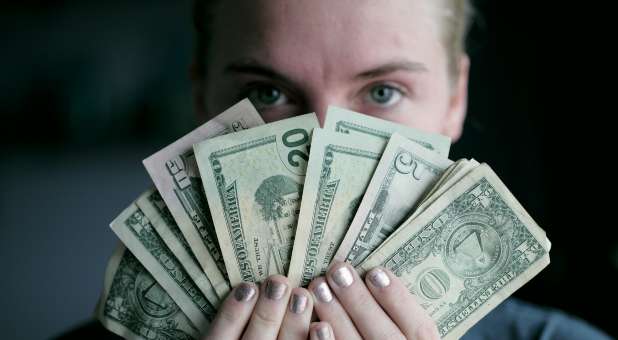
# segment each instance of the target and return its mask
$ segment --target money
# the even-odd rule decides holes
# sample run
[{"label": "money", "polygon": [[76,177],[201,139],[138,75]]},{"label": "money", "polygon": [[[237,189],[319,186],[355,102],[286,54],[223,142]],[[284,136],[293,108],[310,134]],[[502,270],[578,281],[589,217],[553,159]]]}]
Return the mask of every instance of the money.
[{"label": "money", "polygon": [[245,99],[230,108],[178,140],[144,160],[144,165],[201,266],[211,282],[220,298],[224,297],[229,290],[229,286],[226,279],[226,270],[208,207],[203,193],[203,189],[193,150],[193,145],[206,139],[264,124],[262,119],[249,100]]},{"label": "money", "polygon": [[199,338],[200,333],[193,325],[179,307],[132,254],[121,244],[110,258],[105,275],[103,292],[96,308],[96,316],[106,329],[129,340],[148,339],[179,339],[186,340]]},{"label": "money", "polygon": [[265,125],[249,101],[244,100],[142,162],[158,188],[145,191],[109,225],[123,243],[110,259],[96,315],[107,329],[128,339],[195,339],[206,332],[230,286],[245,282],[260,282],[273,274],[287,274],[292,285],[305,286],[318,275],[323,275],[333,259],[350,262],[362,274],[376,266],[384,266],[398,275],[436,323],[443,339],[456,339],[548,264],[551,242],[488,166],[466,158],[453,162],[447,159],[450,145],[449,138],[335,107],[329,107],[324,129],[320,129],[316,114],[299,116]]},{"label": "money", "polygon": [[200,267],[172,216],[161,197],[159,193],[155,190],[149,190],[141,195],[135,203],[148,219],[158,235],[171,252],[182,265],[197,287],[213,306],[217,307],[220,303],[220,299],[210,281]]},{"label": "money", "polygon": [[314,132],[298,224],[288,276],[293,285],[305,286],[315,277],[323,274],[331,261],[354,215],[387,142],[381,139],[369,139],[356,135],[346,136],[316,128]]},{"label": "money", "polygon": [[448,157],[451,142],[449,137],[438,134],[425,132],[399,124],[341,108],[334,106],[329,106],[324,124],[324,129],[330,131],[361,137],[365,140],[378,139],[387,142],[392,134],[396,132],[428,149],[433,151],[445,157]]},{"label": "money", "polygon": [[414,212],[409,218],[409,220],[413,219],[421,213],[439,197],[448,190],[462,178],[468,174],[473,170],[480,165],[477,161],[473,159],[469,160],[465,159],[461,159],[452,166],[452,171],[448,175],[443,177],[425,197]]},{"label": "money", "polygon": [[109,225],[124,244],[139,261],[152,275],[158,284],[164,289],[197,329],[201,332],[205,331],[216,313],[216,308],[200,291],[180,263],[156,233],[152,225],[141,209],[135,204],[131,204]]},{"label": "money", "polygon": [[315,114],[307,114],[228,135],[207,140],[194,146],[195,154],[219,242],[231,284],[236,285],[243,281],[258,282],[273,274],[286,274],[296,228],[300,199],[306,172],[311,132],[319,124]]},{"label": "money", "polygon": [[408,217],[424,195],[453,162],[444,157],[428,150],[398,134],[394,133],[390,139],[364,195],[354,218],[335,256],[336,260],[349,262],[354,266],[359,264],[378,246]]},{"label": "money", "polygon": [[357,268],[361,274],[376,266],[384,266],[399,276],[436,323],[441,337],[446,340],[458,338],[486,314],[549,264],[549,244],[544,232],[532,219],[488,166],[484,164],[477,167],[441,195],[418,216],[399,228]]}]

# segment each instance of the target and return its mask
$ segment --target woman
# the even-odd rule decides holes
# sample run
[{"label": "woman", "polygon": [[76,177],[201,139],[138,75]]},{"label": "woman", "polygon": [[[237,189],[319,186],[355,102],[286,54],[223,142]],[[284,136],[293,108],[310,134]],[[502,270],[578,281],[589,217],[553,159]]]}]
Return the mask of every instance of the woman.
[{"label": "woman", "polygon": [[[315,112],[323,123],[327,105],[332,104],[429,131],[448,135],[454,142],[460,137],[466,111],[469,59],[464,50],[464,43],[472,11],[466,0],[399,0],[379,1],[357,0],[277,0],[255,1],[225,0],[216,1],[198,0],[195,13],[198,32],[198,48],[193,70],[197,111],[207,120],[209,113],[220,112],[242,98],[249,97],[268,122],[308,112]],[[385,269],[376,268],[363,279],[347,264],[335,263],[325,276],[315,279],[307,289],[290,287],[285,276],[272,276],[258,288],[255,284],[241,284],[226,298],[206,339],[347,339],[439,339],[434,323],[397,278]],[[511,300],[500,306],[469,332],[466,338],[594,338],[603,336],[588,326],[556,312],[548,312]],[[310,323],[313,310],[321,322]]]}]

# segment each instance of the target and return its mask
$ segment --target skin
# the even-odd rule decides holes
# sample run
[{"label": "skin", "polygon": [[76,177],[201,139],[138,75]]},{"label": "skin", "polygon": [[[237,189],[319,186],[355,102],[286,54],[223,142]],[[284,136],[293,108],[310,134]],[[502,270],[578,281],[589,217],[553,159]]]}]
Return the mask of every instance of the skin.
[{"label": "skin", "polygon": [[[249,97],[267,122],[315,111],[320,121],[324,121],[327,106],[331,104],[372,115],[426,131],[444,134],[456,141],[460,137],[466,110],[469,60],[465,54],[458,58],[458,74],[449,74],[446,51],[439,37],[440,28],[434,1],[424,0],[390,0],[386,1],[348,0],[329,1],[325,0],[221,0],[214,10],[212,39],[208,46],[206,76],[194,74],[196,108],[201,119],[207,119],[245,97]],[[275,301],[265,297],[264,285],[254,287],[256,294],[247,301],[237,301],[232,292],[223,303],[206,339],[308,339],[320,339],[319,335],[342,339],[368,338],[419,339],[438,339],[434,323],[400,281],[389,271],[390,284],[386,287],[378,287],[363,279],[347,264],[335,263],[325,277],[316,278],[307,289],[290,287],[285,277],[275,276],[268,279],[288,285],[285,296]],[[352,272],[353,283],[345,287],[337,286],[332,273],[343,266]],[[293,313],[290,308],[290,297],[295,294],[307,296],[311,302],[301,314]],[[326,304],[316,297],[314,289],[321,282],[326,282],[335,298]],[[312,309],[321,322],[311,323]]]}]

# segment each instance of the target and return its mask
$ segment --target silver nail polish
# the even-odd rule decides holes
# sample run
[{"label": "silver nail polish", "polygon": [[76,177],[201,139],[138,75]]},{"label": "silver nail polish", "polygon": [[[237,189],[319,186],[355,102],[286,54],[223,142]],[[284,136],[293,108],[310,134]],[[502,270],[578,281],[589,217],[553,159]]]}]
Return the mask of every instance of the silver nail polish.
[{"label": "silver nail polish", "polygon": [[381,269],[379,268],[374,268],[369,274],[369,279],[374,286],[382,288],[386,287],[390,285],[390,279],[386,273]]},{"label": "silver nail polish", "polygon": [[255,294],[256,293],[255,289],[252,285],[245,283],[241,283],[234,291],[234,297],[237,301],[241,302],[245,302],[250,300]]},{"label": "silver nail polish", "polygon": [[323,302],[327,303],[331,301],[332,301],[333,297],[331,292],[326,282],[320,282],[314,289],[314,293],[321,302]]},{"label": "silver nail polish", "polygon": [[287,289],[287,285],[284,283],[271,280],[269,280],[266,285],[265,290],[266,295],[268,299],[274,300],[278,300],[282,298],[285,294]]},{"label": "silver nail polish", "polygon": [[350,286],[353,282],[354,281],[353,276],[351,272],[346,266],[343,266],[333,272],[332,274],[332,278],[335,283],[340,287],[344,288]]},{"label": "silver nail polish", "polygon": [[300,314],[304,312],[306,308],[307,302],[308,300],[306,296],[301,294],[294,294],[291,300],[290,309],[293,313]]},{"label": "silver nail polish", "polygon": [[323,326],[316,330],[316,332],[317,338],[320,340],[330,340],[331,338],[331,334],[329,329],[327,326]]}]

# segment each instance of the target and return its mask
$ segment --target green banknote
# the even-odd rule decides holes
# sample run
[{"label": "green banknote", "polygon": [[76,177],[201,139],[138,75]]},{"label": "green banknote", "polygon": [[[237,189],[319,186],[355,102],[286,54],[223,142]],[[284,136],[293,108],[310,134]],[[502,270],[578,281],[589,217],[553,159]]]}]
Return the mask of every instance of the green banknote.
[{"label": "green banknote", "polygon": [[324,124],[324,129],[330,131],[346,134],[362,138],[365,140],[377,139],[382,140],[386,143],[392,134],[396,132],[409,139],[416,142],[422,146],[435,152],[445,157],[448,157],[450,146],[450,138],[439,134],[425,132],[389,121],[333,106],[329,106]]},{"label": "green banknote", "polygon": [[231,284],[236,285],[242,281],[258,282],[273,274],[286,274],[295,233],[309,151],[310,138],[313,128],[320,126],[315,114],[307,114],[265,125],[251,129],[207,140],[194,146],[195,154],[219,242]]},{"label": "green banknote", "polygon": [[201,269],[197,261],[191,252],[188,244],[182,235],[180,230],[157,190],[148,190],[138,198],[135,204],[144,214],[158,235],[178,261],[184,268],[195,284],[213,306],[217,307],[220,303],[220,299],[210,281],[206,275]]},{"label": "green banknote", "polygon": [[151,274],[159,285],[164,289],[197,329],[201,332],[205,331],[216,313],[216,308],[205,296],[196,285],[190,276],[174,255],[167,247],[141,209],[135,204],[131,204],[110,224],[111,228],[130,251]]},{"label": "green banknote", "polygon": [[400,227],[357,268],[361,274],[376,266],[385,266],[401,279],[436,323],[441,337],[446,340],[459,338],[472,326],[491,310],[548,265],[550,244],[543,231],[532,219],[488,166],[483,163],[461,179],[415,218]]},{"label": "green banknote", "polygon": [[384,139],[368,139],[353,135],[347,136],[317,128],[314,132],[298,224],[288,276],[292,284],[305,286],[315,277],[323,274],[331,261],[356,211],[386,144]]},{"label": "green banknote", "polygon": [[390,139],[356,213],[336,254],[335,259],[348,262],[355,266],[359,264],[403,222],[410,215],[421,199],[430,189],[452,162],[445,157],[426,149],[395,132]]},{"label": "green banknote", "polygon": [[224,297],[229,290],[229,286],[225,277],[225,265],[220,250],[208,206],[203,193],[203,187],[193,151],[193,144],[200,142],[209,138],[254,127],[263,124],[263,120],[249,101],[245,99],[173,143],[143,161],[144,165],[166,204],[199,263],[211,282],[220,298]]},{"label": "green banknote", "polygon": [[105,275],[103,292],[96,309],[96,316],[106,329],[129,340],[147,339],[166,340],[183,340],[198,339],[200,333],[165,290],[158,284],[152,276],[124,246],[120,245],[110,259]]}]

